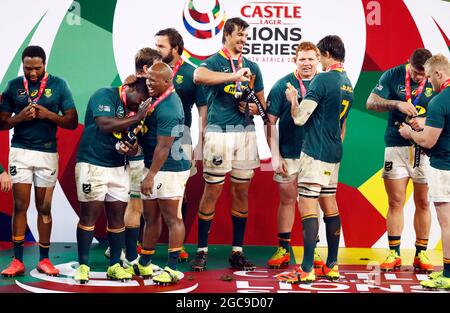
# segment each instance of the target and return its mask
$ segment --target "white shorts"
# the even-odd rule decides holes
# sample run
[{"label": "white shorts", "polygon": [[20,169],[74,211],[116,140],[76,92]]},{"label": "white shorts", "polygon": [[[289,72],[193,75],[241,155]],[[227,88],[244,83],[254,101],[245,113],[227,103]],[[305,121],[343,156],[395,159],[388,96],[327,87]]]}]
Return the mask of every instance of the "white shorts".
[{"label": "white shorts", "polygon": [[104,167],[82,162],[76,163],[75,172],[76,183],[78,200],[81,202],[102,201],[117,201],[128,202],[129,198],[129,179],[128,172],[123,166],[117,167]]},{"label": "white shorts", "polygon": [[193,149],[192,144],[182,144],[182,147],[184,152],[187,156],[189,161],[191,162],[190,175],[189,177],[195,176],[197,172],[196,163],[194,159],[193,161]]},{"label": "white shorts", "polygon": [[429,193],[430,201],[435,202],[450,202],[450,170],[441,170],[434,168],[430,166],[428,174]]},{"label": "white shorts", "polygon": [[[190,170],[179,172],[160,171],[155,175],[153,188],[151,193],[148,195],[141,194],[141,198],[144,200],[167,199],[180,198],[184,196],[185,186],[190,174]],[[149,170],[148,168],[144,168],[143,175],[141,181],[145,178]]]},{"label": "white shorts", "polygon": [[226,133],[220,132],[206,132],[205,135],[203,153],[203,171],[206,172],[216,174],[225,174],[229,172],[233,169],[244,170],[252,170],[260,166],[260,162],[258,152],[256,134],[253,130],[249,132],[230,132]]},{"label": "white shorts", "polygon": [[289,183],[295,180],[297,177],[300,171],[300,159],[291,159],[287,158],[283,160],[287,161],[286,162],[287,168],[287,176],[285,177],[278,173],[274,173],[273,180],[277,182],[278,183]]},{"label": "white shorts", "polygon": [[30,184],[34,183],[35,187],[39,187],[46,188],[55,186],[58,176],[58,155],[59,154],[12,147],[9,154],[9,172],[12,178],[12,184],[21,183]]},{"label": "white shorts", "polygon": [[299,160],[300,164],[300,169],[298,179],[299,184],[302,183],[317,184],[323,187],[329,187],[336,188],[338,183],[338,175],[339,171],[340,163],[330,163],[317,160],[302,152]]},{"label": "white shorts", "polygon": [[142,175],[143,172],[145,167],[144,164],[144,160],[133,160],[129,161],[129,169],[128,169],[130,185],[130,197],[133,198],[140,198],[141,183]]},{"label": "white shorts", "polygon": [[392,179],[398,179],[410,177],[414,183],[427,184],[427,173],[429,166],[429,158],[423,153],[421,153],[419,166],[413,169],[414,161],[414,155],[415,149],[411,146],[406,146],[404,147],[386,147],[385,152],[384,167],[382,175],[383,178]]}]

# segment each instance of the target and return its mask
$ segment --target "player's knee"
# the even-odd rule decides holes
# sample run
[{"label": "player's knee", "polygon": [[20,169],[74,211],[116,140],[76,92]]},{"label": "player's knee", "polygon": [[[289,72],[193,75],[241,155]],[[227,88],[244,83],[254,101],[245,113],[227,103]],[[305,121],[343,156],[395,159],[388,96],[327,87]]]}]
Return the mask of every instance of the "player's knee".
[{"label": "player's knee", "polygon": [[39,215],[44,216],[50,216],[51,214],[51,204],[49,203],[44,203],[42,204],[37,206],[37,211]]},{"label": "player's knee", "polygon": [[218,174],[209,172],[205,172],[203,173],[203,177],[204,179],[206,184],[214,185],[223,184],[225,180],[225,174]]},{"label": "player's knee", "polygon": [[388,202],[390,211],[391,210],[402,210],[404,205],[405,200],[404,197],[398,196],[390,196]]}]

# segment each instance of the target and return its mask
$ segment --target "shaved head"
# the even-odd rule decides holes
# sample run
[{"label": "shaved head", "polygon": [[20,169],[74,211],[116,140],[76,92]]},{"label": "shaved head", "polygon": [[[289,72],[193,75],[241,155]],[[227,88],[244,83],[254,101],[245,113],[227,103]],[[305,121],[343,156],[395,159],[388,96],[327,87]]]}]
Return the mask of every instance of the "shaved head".
[{"label": "shaved head", "polygon": [[163,62],[158,62],[153,64],[150,68],[148,72],[147,85],[149,89],[150,96],[158,96],[160,95],[171,86],[173,85],[172,80],[173,74],[172,70],[169,65]]},{"label": "shaved head", "polygon": [[172,77],[172,70],[169,65],[163,62],[156,62],[158,63],[154,63],[150,68],[150,71],[152,71],[162,76],[160,77],[165,80],[173,78]]}]

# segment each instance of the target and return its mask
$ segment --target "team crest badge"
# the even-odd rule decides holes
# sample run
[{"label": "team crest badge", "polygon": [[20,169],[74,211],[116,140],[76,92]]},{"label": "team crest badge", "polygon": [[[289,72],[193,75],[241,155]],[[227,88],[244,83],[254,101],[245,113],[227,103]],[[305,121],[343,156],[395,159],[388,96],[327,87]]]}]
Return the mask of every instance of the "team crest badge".
[{"label": "team crest badge", "polygon": [[82,184],[82,187],[83,193],[88,194],[91,192],[91,184]]},{"label": "team crest badge", "polygon": [[52,91],[49,87],[48,89],[45,89],[44,92],[44,96],[48,98],[52,96]]},{"label": "team crest badge", "polygon": [[11,176],[15,176],[17,174],[17,170],[16,166],[10,166],[9,168],[9,172]]},{"label": "team crest badge", "polygon": [[38,92],[38,90],[33,90],[30,95],[32,97],[33,97],[37,96]]},{"label": "team crest badge", "polygon": [[176,82],[178,84],[182,84],[183,82],[183,80],[184,76],[182,75],[176,75],[175,83]]},{"label": "team crest badge", "polygon": [[432,88],[428,87],[425,89],[424,95],[428,98],[431,97],[433,92]]}]

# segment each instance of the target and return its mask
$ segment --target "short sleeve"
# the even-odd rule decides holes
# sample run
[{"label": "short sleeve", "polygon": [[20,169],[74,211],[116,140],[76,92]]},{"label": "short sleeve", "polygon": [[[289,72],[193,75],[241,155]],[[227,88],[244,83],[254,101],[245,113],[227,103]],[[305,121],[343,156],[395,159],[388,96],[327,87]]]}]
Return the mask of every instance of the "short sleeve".
[{"label": "short sleeve", "polygon": [[60,109],[61,112],[64,112],[70,109],[74,109],[75,105],[72,93],[66,81],[62,80],[61,94]]},{"label": "short sleeve", "polygon": [[284,90],[282,90],[280,81],[279,83],[278,81],[272,88],[268,96],[267,101],[267,108],[268,106],[267,113],[278,117],[279,117],[281,113],[282,104],[283,104],[286,98]]},{"label": "short sleeve", "polygon": [[207,105],[206,100],[205,94],[205,90],[203,85],[195,85],[195,103],[197,107],[198,108]]},{"label": "short sleeve", "polygon": [[114,117],[116,116],[115,113],[116,110],[114,100],[113,102],[112,96],[111,94],[104,91],[100,91],[93,95],[91,99],[93,115],[94,118],[99,116]]},{"label": "short sleeve", "polygon": [[430,103],[428,107],[427,115],[425,124],[431,127],[443,129],[445,124],[445,113],[444,106],[440,105],[441,104],[433,99]]},{"label": "short sleeve", "polygon": [[1,96],[0,97],[0,112],[4,112],[13,113],[14,111],[14,101],[12,95],[11,87],[11,83],[8,83],[8,84],[5,90]]},{"label": "short sleeve", "polygon": [[392,80],[392,71],[390,70],[383,73],[374,89],[371,92],[385,99],[390,99],[391,97],[391,91],[390,84]]}]

